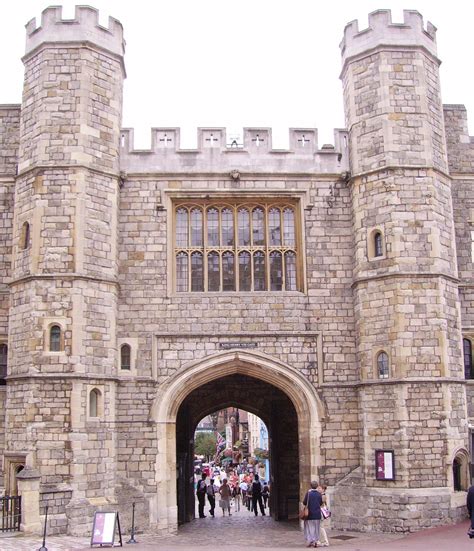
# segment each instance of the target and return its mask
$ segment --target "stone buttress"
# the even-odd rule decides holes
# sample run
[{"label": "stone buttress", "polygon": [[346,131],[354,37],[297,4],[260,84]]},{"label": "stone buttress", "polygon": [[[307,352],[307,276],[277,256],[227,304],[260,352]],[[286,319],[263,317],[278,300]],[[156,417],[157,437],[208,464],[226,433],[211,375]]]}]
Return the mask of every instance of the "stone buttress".
[{"label": "stone buttress", "polygon": [[27,26],[24,91],[21,112],[18,169],[15,186],[9,338],[10,343],[6,453],[24,458],[26,465],[37,468],[41,474],[41,506],[50,504],[51,531],[62,532],[81,533],[83,523],[89,522],[88,507],[106,505],[114,501],[114,474],[116,469],[115,416],[116,357],[115,330],[117,303],[117,208],[119,184],[118,153],[121,118],[124,43],[121,24],[110,17],[108,29],[98,25],[98,11],[88,7],[77,7],[74,20],[61,20],[61,8],[51,7],[43,12],[40,27],[32,20]]},{"label": "stone buttress", "polygon": [[[340,515],[335,523],[356,529],[406,531],[448,522],[463,515],[464,494],[453,492],[452,465],[455,455],[467,446],[466,407],[462,363],[460,309],[450,176],[448,172],[445,131],[441,99],[434,27],[430,23],[425,31],[420,13],[406,10],[404,24],[392,24],[389,10],[370,13],[368,29],[359,32],[356,21],[347,25],[342,44],[342,78],[351,157],[351,178],[354,238],[355,242],[353,285],[358,360],[360,372],[361,468],[336,488],[335,499]],[[395,451],[395,481],[375,480],[375,453],[378,449]],[[380,378],[378,360],[381,353],[388,355],[388,378]],[[381,247],[375,251],[374,240],[381,238]],[[354,516],[354,502],[359,502],[359,514]],[[343,514],[343,501],[352,506]]]}]

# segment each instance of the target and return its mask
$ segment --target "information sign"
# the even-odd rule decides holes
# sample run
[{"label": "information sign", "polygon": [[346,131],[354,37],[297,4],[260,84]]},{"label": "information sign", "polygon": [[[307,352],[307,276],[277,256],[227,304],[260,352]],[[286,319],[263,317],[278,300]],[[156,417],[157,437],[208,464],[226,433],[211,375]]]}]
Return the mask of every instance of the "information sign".
[{"label": "information sign", "polygon": [[95,512],[92,531],[91,543],[91,547],[95,545],[106,546],[104,545],[115,546],[115,533],[118,528],[119,545],[122,546],[122,537],[120,528],[120,524],[118,512]]},{"label": "information sign", "polygon": [[394,459],[394,454],[393,450],[375,450],[375,458],[376,480],[395,480]]}]

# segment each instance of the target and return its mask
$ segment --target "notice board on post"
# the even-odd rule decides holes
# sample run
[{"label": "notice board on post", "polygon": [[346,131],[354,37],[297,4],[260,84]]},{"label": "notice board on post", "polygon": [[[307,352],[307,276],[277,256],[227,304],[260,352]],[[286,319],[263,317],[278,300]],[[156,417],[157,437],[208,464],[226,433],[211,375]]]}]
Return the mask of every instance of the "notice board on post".
[{"label": "notice board on post", "polygon": [[104,546],[115,546],[115,534],[118,529],[118,544],[122,547],[122,537],[118,512],[95,512],[93,522],[91,542],[91,547],[95,545]]}]

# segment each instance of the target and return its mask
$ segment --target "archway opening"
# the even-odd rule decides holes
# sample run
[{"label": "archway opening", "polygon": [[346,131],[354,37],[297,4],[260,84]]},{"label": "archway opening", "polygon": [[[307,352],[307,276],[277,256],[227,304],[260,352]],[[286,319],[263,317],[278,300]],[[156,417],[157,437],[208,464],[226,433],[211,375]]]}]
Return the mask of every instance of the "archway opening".
[{"label": "archway opening", "polygon": [[203,418],[220,410],[231,408],[248,411],[262,419],[268,430],[270,499],[270,514],[276,521],[297,518],[300,488],[298,417],[294,404],[282,390],[267,382],[247,375],[236,373],[211,380],[190,392],[179,406],[176,422],[177,491],[178,519],[180,525],[195,518],[195,483],[194,444],[196,427]]}]

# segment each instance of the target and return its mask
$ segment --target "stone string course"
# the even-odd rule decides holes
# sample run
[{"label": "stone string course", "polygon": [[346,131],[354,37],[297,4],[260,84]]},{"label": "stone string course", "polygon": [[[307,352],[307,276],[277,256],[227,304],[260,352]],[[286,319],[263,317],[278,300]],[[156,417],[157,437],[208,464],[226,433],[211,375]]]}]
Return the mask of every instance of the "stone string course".
[{"label": "stone string course", "polygon": [[[386,9],[370,15],[368,30],[350,23],[344,32],[342,80],[347,129],[335,129],[334,146],[319,145],[316,129],[291,129],[289,150],[273,150],[269,128],[245,128],[243,144],[229,144],[224,128],[199,128],[197,150],[181,150],[177,128],[153,128],[150,151],[134,150],[132,129],[121,129],[124,43],[121,24],[112,18],[107,29],[100,26],[95,9],[78,6],[74,21],[63,21],[59,7],[45,9],[41,24],[28,23],[23,104],[0,106],[0,316],[0,343],[9,342],[8,383],[0,389],[0,463],[14,454],[41,473],[40,514],[49,504],[52,533],[89,534],[93,511],[118,509],[124,525],[130,526],[131,503],[136,502],[143,528],[163,534],[176,532],[178,512],[175,477],[180,453],[190,455],[191,424],[215,404],[245,404],[274,423],[275,476],[299,464],[299,477],[281,483],[274,511],[284,518],[314,476],[328,483],[335,528],[403,532],[459,520],[464,513],[464,492],[454,492],[452,464],[456,453],[469,453],[469,424],[474,422],[474,385],[464,380],[462,336],[474,339],[473,219],[474,139],[467,134],[467,113],[462,105],[441,105],[435,29],[416,12],[405,12],[403,24],[393,24]],[[175,293],[173,286],[173,200],[208,198],[287,198],[297,203],[304,288],[297,292],[227,293]],[[212,379],[222,366],[205,367],[210,380],[195,389],[201,366],[223,353],[220,343],[250,343],[246,363],[235,360],[235,373]],[[374,451],[394,449],[396,481],[375,481]],[[370,258],[368,241],[373,230],[382,232],[384,248],[381,257]],[[376,356],[383,349],[390,358],[389,380],[377,379]],[[134,362],[129,373],[119,367],[119,345],[130,343]],[[49,329],[53,323],[62,327],[61,352],[49,351]],[[178,379],[190,392],[181,405],[170,391]],[[252,392],[245,394],[249,370],[261,376]],[[98,417],[90,416],[90,391],[98,393]],[[30,226],[30,240],[24,250],[19,242],[25,222]],[[271,386],[267,362],[282,369]],[[292,404],[284,388],[304,397]],[[466,486],[468,464],[462,466]]]}]

